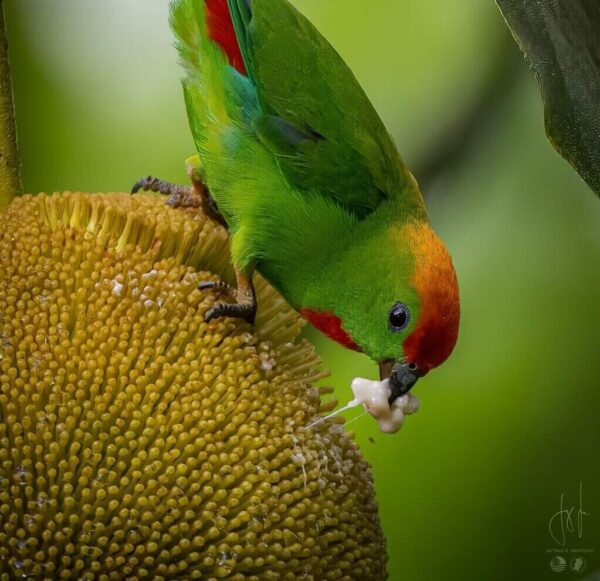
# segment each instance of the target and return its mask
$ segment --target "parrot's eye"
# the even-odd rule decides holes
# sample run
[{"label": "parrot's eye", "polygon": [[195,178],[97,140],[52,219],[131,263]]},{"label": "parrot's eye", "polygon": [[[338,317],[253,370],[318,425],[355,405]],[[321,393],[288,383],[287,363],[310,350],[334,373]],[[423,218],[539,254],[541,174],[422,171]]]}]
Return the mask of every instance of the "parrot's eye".
[{"label": "parrot's eye", "polygon": [[397,303],[390,309],[389,316],[389,321],[390,329],[395,332],[399,332],[405,329],[410,321],[410,312],[407,306],[402,303]]}]

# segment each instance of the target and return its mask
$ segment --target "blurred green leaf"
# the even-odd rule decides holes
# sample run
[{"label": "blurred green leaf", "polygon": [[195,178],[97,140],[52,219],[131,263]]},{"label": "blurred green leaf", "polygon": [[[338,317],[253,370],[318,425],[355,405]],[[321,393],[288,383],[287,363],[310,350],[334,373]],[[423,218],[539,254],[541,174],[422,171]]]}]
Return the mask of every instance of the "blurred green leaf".
[{"label": "blurred green leaf", "polygon": [[596,0],[496,0],[515,38],[532,65],[540,87],[545,105],[546,131],[550,140],[559,153],[570,162],[592,189],[600,196],[600,3]]}]

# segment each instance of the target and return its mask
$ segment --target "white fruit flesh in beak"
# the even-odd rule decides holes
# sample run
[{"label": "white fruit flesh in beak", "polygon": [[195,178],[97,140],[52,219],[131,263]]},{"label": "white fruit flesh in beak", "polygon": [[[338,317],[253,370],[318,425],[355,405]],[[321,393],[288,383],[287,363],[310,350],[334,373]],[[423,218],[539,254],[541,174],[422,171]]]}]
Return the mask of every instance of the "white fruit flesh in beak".
[{"label": "white fruit flesh in beak", "polygon": [[391,405],[388,403],[392,393],[389,378],[379,382],[356,377],[351,386],[355,399],[350,403],[356,405],[362,404],[365,409],[378,421],[381,431],[385,433],[396,433],[401,429],[406,415],[412,415],[418,411],[421,402],[417,397],[409,393],[395,399]]}]

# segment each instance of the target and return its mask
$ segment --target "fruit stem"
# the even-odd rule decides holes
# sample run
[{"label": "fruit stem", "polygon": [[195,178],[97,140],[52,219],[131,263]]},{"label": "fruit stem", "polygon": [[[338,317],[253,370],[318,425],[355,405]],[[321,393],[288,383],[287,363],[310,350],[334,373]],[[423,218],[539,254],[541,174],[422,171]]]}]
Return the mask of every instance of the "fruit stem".
[{"label": "fruit stem", "polygon": [[6,206],[16,196],[22,194],[22,188],[20,176],[20,165],[17,146],[17,139],[14,108],[13,93],[4,12],[4,1],[0,0],[0,209]]}]

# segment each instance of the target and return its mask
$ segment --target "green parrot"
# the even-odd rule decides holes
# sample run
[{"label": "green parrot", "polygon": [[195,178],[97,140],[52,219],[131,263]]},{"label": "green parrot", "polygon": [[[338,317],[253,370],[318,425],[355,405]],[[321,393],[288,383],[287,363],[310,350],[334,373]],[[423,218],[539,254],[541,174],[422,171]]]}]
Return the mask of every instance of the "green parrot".
[{"label": "green parrot", "polygon": [[[251,275],[257,270],[313,325],[343,346],[363,352],[379,363],[381,379],[390,379],[390,404],[412,388],[417,379],[446,360],[454,348],[458,334],[460,307],[455,271],[445,246],[431,229],[420,189],[401,159],[389,133],[348,66],[315,27],[286,0],[174,0],[171,5],[171,25],[177,37],[177,46],[186,74],[183,83],[186,106],[198,156],[189,166],[193,189],[173,186],[148,176],[133,187],[170,193],[172,205],[204,205],[212,199],[231,232],[231,254],[237,277],[237,289],[230,289],[233,301],[219,303],[206,314],[207,321],[225,315],[253,320],[256,304]],[[201,288],[219,288],[226,292],[224,283],[205,283]]]}]

